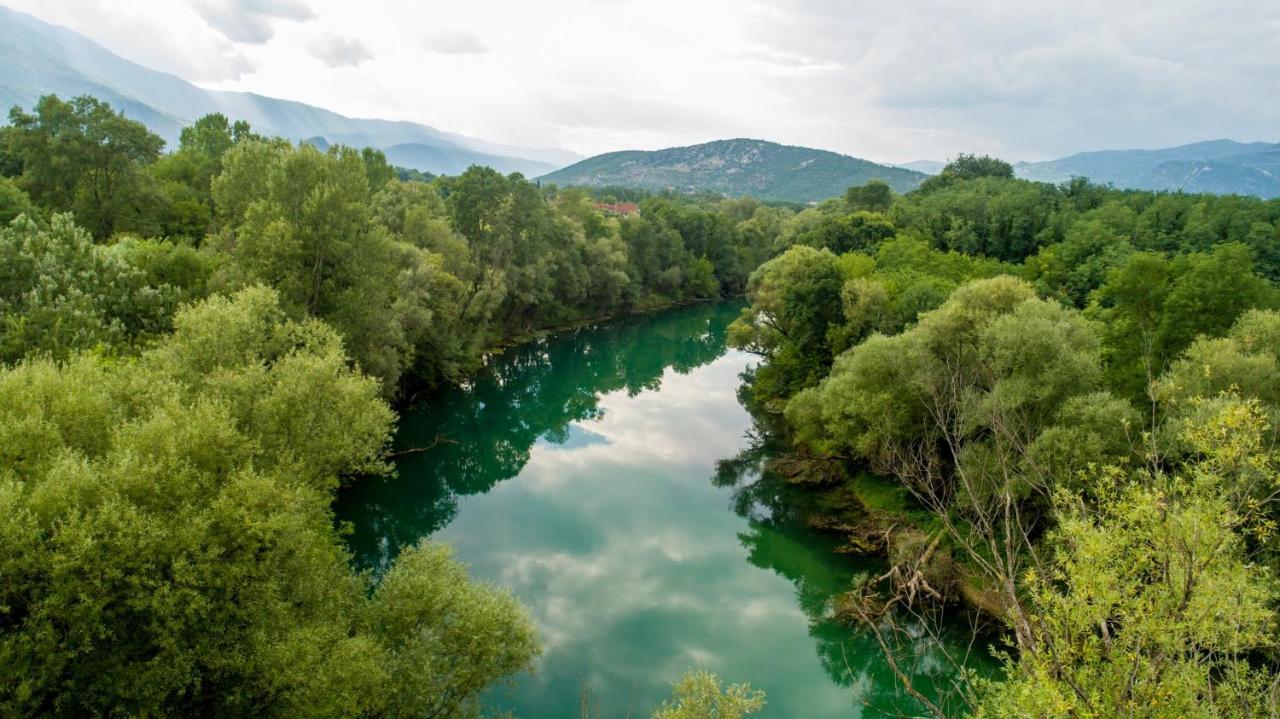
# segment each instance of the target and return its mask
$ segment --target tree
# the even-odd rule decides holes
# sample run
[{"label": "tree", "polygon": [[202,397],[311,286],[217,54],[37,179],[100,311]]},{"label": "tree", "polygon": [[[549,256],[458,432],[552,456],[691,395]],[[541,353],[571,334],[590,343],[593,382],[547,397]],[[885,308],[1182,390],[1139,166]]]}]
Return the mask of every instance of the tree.
[{"label": "tree", "polygon": [[262,141],[261,137],[253,133],[247,123],[240,121],[233,123],[222,113],[213,113],[202,117],[181,131],[179,147],[176,151],[160,158],[150,169],[151,174],[161,181],[170,209],[169,216],[163,221],[165,234],[187,236],[198,243],[209,230],[215,213],[212,185],[213,179],[222,173],[224,155],[236,144],[249,140]]},{"label": "tree", "polygon": [[124,711],[136,715],[393,716],[471,717],[479,694],[490,682],[528,667],[538,650],[531,621],[507,593],[471,582],[446,548],[428,544],[406,550],[378,584],[352,570],[331,522],[332,493],[343,474],[387,471],[382,458],[394,415],[379,398],[378,384],[349,368],[338,335],[317,321],[289,321],[270,290],[254,288],[189,307],[176,317],[175,332],[132,363],[79,354],[62,365],[36,359],[0,373],[0,572],[0,656],[11,678],[0,687],[0,714],[98,715]]},{"label": "tree", "polygon": [[724,687],[718,676],[706,671],[690,670],[673,687],[673,697],[653,714],[653,719],[738,719],[755,713],[765,706],[765,697],[763,692],[752,689],[749,684],[735,684]]},{"label": "tree", "polygon": [[25,215],[34,221],[40,222],[42,218],[26,194],[12,180],[0,176],[0,227],[8,226],[12,221],[20,215]]},{"label": "tree", "polygon": [[831,361],[831,346],[828,335],[830,327],[839,323],[841,318],[840,294],[844,279],[836,265],[836,256],[826,249],[819,250],[804,246],[796,246],[761,266],[752,274],[747,290],[750,304],[730,327],[728,340],[732,345],[760,355],[769,361],[756,376],[756,386],[765,398],[781,398],[818,381],[826,371]]},{"label": "tree", "polygon": [[1026,273],[1040,292],[1060,299],[1082,309],[1087,305],[1090,294],[1105,282],[1109,272],[1123,263],[1134,250],[1130,243],[1119,238],[1099,220],[1075,222],[1067,231],[1066,238],[1061,242],[1042,247],[1038,253],[1025,259]]},{"label": "tree", "polygon": [[78,222],[99,239],[109,238],[116,230],[145,229],[153,221],[155,198],[143,168],[156,160],[164,144],[161,138],[151,133],[140,123],[126,118],[108,105],[88,96],[80,96],[67,103],[50,94],[40,98],[31,115],[14,106],[9,116],[12,127],[6,134],[10,153],[21,159],[23,170],[18,183],[37,205],[58,211],[74,213]]},{"label": "tree", "polygon": [[[277,289],[285,306],[297,316],[309,315],[333,322],[362,368],[383,381],[388,392],[394,392],[411,345],[389,309],[397,297],[396,277],[398,257],[390,237],[370,219],[370,194],[364,161],[360,153],[342,147],[326,155],[308,145],[296,148],[283,144],[265,144],[254,141],[237,144],[224,158],[225,171],[214,181],[213,191],[229,230],[217,242],[216,249],[230,256],[242,277],[227,282],[248,284],[262,282]],[[246,188],[253,188],[252,199],[242,198]]]},{"label": "tree", "polygon": [[1102,323],[1104,345],[1111,383],[1126,395],[1134,398],[1147,397],[1149,385],[1198,335],[1220,336],[1246,310],[1257,307],[1274,307],[1280,299],[1271,284],[1255,274],[1248,250],[1239,244],[1225,244],[1208,253],[1193,253],[1170,259],[1148,252],[1135,253],[1108,274],[1106,281],[1098,290],[1088,313]]},{"label": "tree", "polygon": [[94,245],[88,234],[73,223],[69,215],[55,215],[47,229],[24,217],[0,230],[0,361],[14,361],[28,355],[43,355],[62,360],[75,351],[97,347],[105,351],[127,350],[131,345],[159,336],[170,329],[172,316],[179,303],[195,296],[190,288],[172,284],[185,281],[201,284],[208,267],[197,261],[192,275],[163,277],[135,264],[134,244],[126,242],[111,246]]},{"label": "tree", "polygon": [[896,229],[892,221],[881,213],[859,210],[849,214],[828,218],[815,228],[798,237],[799,242],[815,247],[828,249],[837,254],[842,254],[853,251],[872,251],[882,242],[895,235]]},{"label": "tree", "polygon": [[[1276,700],[1276,674],[1250,660],[1252,652],[1271,645],[1276,587],[1273,576],[1248,560],[1245,543],[1238,530],[1250,523],[1227,498],[1242,464],[1240,450],[1256,451],[1264,421],[1256,406],[1233,404],[1185,436],[1201,458],[1176,474],[1141,474],[1131,477],[1115,468],[1096,477],[1098,502],[1084,501],[1065,493],[1057,500],[1059,525],[1049,540],[1054,552],[1045,566],[1029,570],[1025,578],[1029,632],[1006,662],[1005,678],[990,685],[979,706],[978,717],[1073,716],[1195,717],[1267,715]],[[1255,454],[1244,466],[1255,468],[1261,462],[1274,489],[1277,476],[1268,459]]]},{"label": "tree", "polygon": [[844,200],[847,206],[854,211],[866,211],[880,213],[884,213],[888,211],[892,203],[894,195],[888,184],[882,180],[874,179],[863,185],[850,187],[845,193]]}]

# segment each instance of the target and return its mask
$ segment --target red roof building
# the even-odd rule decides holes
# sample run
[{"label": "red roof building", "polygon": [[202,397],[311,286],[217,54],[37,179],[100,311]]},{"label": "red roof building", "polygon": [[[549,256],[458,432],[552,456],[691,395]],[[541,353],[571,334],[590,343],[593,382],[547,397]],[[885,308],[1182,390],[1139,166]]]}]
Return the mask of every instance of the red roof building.
[{"label": "red roof building", "polygon": [[624,202],[620,203],[595,203],[595,209],[604,213],[609,214],[623,216],[637,216],[641,213],[638,204],[633,202]]}]

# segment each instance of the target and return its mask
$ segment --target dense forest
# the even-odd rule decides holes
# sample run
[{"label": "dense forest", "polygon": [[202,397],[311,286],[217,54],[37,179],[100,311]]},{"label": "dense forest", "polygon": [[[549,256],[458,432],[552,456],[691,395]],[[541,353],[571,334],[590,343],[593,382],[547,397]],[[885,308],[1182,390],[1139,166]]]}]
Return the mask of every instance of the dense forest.
[{"label": "dense forest", "polygon": [[[490,683],[531,666],[539,651],[535,629],[521,606],[504,590],[471,581],[446,546],[427,543],[408,549],[379,578],[355,572],[332,519],[332,497],[341,482],[392,471],[385,457],[397,407],[433,386],[465,379],[487,350],[549,328],[742,292],[750,272],[773,253],[783,214],[750,202],[714,204],[648,200],[640,218],[603,216],[586,193],[546,188],[478,166],[454,178],[428,178],[391,167],[377,150],[299,145],[257,135],[246,124],[210,114],[184,130],[173,152],[142,126],[89,96],[66,101],[49,96],[28,113],[15,107],[0,134],[0,557],[0,715],[471,716]],[[705,705],[757,707],[762,700],[748,688],[695,672],[682,680],[662,717],[693,717]]]},{"label": "dense forest", "polygon": [[[1116,190],[1077,180],[1059,186],[1015,179],[1005,162],[964,155],[905,196],[876,181],[807,208],[725,198],[639,195],[640,214],[621,218],[596,209],[597,196],[474,167],[455,177],[432,178],[395,169],[378,150],[290,144],[216,114],[185,128],[176,149],[97,99],[48,97],[0,130],[0,663],[13,680],[0,687],[0,714],[13,715],[473,716],[486,686],[531,666],[540,651],[533,622],[508,592],[470,580],[445,546],[422,542],[378,577],[354,571],[331,512],[339,483],[391,472],[387,457],[395,410],[437,386],[464,381],[492,348],[571,324],[744,293],[750,301],[729,340],[763,358],[747,387],[754,404],[786,425],[794,479],[858,496],[844,531],[879,539],[896,570],[864,581],[842,601],[841,611],[881,639],[892,660],[895,613],[965,601],[1002,621],[1004,674],[961,687],[967,709],[981,716],[1264,716],[1276,703],[1276,417],[1280,402],[1280,201]],[[740,716],[762,706],[758,692],[692,672],[660,717]]]},{"label": "dense forest", "polygon": [[[881,577],[866,577],[842,600],[840,611],[880,638],[888,659],[901,658],[899,617],[931,617],[930,608],[962,601],[998,620],[1002,677],[972,677],[956,689],[964,712],[984,717],[1073,716],[1271,716],[1279,698],[1275,630],[1277,550],[1277,415],[1280,411],[1279,202],[1245,198],[1120,191],[1076,181],[1057,186],[1014,179],[1008,163],[964,155],[916,191],[900,197],[864,186],[810,211],[812,228],[753,274],[747,286],[751,304],[731,328],[731,342],[764,358],[748,385],[754,404],[782,418],[795,450],[785,464],[793,479],[854,496],[837,520],[855,543],[887,552],[894,568]],[[941,717],[949,711],[906,685],[926,712]]]}]

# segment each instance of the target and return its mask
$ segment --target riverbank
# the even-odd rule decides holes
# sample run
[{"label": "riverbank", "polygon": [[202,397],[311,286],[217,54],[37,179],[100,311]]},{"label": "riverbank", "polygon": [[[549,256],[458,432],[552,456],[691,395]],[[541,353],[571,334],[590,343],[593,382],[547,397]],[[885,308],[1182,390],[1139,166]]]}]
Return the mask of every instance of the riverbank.
[{"label": "riverbank", "polygon": [[654,303],[641,303],[622,312],[585,317],[558,324],[531,329],[507,336],[481,350],[477,364],[460,383],[448,383],[414,391],[392,403],[397,412],[411,411],[441,392],[470,380],[497,356],[535,341],[549,339],[561,334],[623,321],[652,316],[665,312],[703,305],[744,302],[743,295],[738,294],[725,297],[695,298]]},{"label": "riverbank", "polygon": [[[536,673],[491,696],[495,708],[535,716],[572,716],[584,684],[608,716],[643,715],[643,708],[669,693],[669,682],[694,665],[766,690],[770,702],[761,717],[846,717],[870,703],[912,714],[920,709],[903,698],[872,637],[833,618],[831,608],[859,575],[883,572],[883,561],[839,552],[838,536],[802,522],[773,475],[755,491],[758,469],[747,459],[741,485],[722,471],[736,456],[753,449],[751,417],[739,403],[740,376],[755,360],[725,347],[726,326],[739,314],[738,302],[713,302],[657,311],[556,334],[496,353],[466,386],[446,388],[426,407],[402,414],[397,446],[422,446],[441,436],[454,441],[397,460],[397,480],[361,482],[343,489],[334,509],[357,567],[375,573],[393,565],[396,554],[426,537],[449,542],[476,576],[510,589],[531,610],[545,636],[546,654]],[[944,687],[953,677],[939,662],[920,667],[919,682]],[[956,631],[946,636],[947,648],[964,647],[964,635]],[[930,657],[938,645],[921,641],[920,654]]]},{"label": "riverbank", "polygon": [[770,466],[790,482],[814,494],[813,509],[806,521],[815,528],[834,533],[842,538],[837,552],[881,558],[890,564],[888,574],[911,578],[929,589],[923,593],[935,601],[957,604],[988,619],[999,620],[1005,616],[1006,608],[999,594],[989,588],[980,572],[954,558],[946,529],[933,513],[919,505],[907,489],[892,479],[878,476],[837,459],[812,457],[792,449],[774,459]]}]

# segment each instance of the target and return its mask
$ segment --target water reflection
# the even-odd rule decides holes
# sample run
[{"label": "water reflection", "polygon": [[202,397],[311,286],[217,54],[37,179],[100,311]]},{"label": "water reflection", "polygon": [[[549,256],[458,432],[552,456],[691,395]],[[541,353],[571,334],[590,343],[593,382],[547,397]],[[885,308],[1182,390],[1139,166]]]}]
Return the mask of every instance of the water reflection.
[{"label": "water reflection", "polygon": [[571,423],[600,418],[599,398],[607,392],[622,391],[629,397],[659,388],[666,370],[684,374],[725,354],[725,328],[738,312],[736,304],[720,302],[572,331],[517,347],[498,356],[474,380],[471,387],[450,390],[402,418],[395,444],[400,452],[431,446],[429,451],[403,456],[397,464],[398,479],[359,482],[341,494],[336,508],[340,518],[353,522],[354,532],[349,541],[360,565],[381,570],[403,547],[435,532],[455,519],[459,497],[486,492],[502,481],[516,476],[529,461],[531,451],[538,442],[575,446],[589,436],[590,430]]},{"label": "water reflection", "polygon": [[452,543],[474,575],[510,588],[530,609],[539,626],[546,651],[536,671],[489,698],[496,707],[532,717],[576,717],[581,686],[591,685],[604,717],[647,716],[678,675],[693,666],[706,667],[734,681],[748,681],[769,693],[765,717],[841,717],[877,715],[864,709],[864,699],[896,693],[874,647],[827,618],[827,601],[873,565],[833,554],[831,540],[806,528],[788,494],[791,489],[760,468],[770,449],[761,431],[744,441],[754,421],[738,402],[736,387],[751,358],[725,349],[724,330],[739,308],[728,304],[703,306],[572,333],[516,349],[497,358],[468,388],[453,391],[404,418],[396,444],[402,449],[436,444],[429,451],[403,457],[395,480],[361,482],[340,495],[336,514],[354,528],[349,541],[359,563],[376,570],[385,567],[401,548],[429,535]]},{"label": "water reflection", "polygon": [[[831,598],[849,588],[849,576],[832,572],[830,563],[794,548],[793,543],[822,544],[837,552],[829,536],[816,537],[805,529],[807,516],[813,512],[822,492],[793,485],[768,468],[768,460],[784,452],[771,416],[752,413],[752,426],[740,451],[717,463],[713,484],[731,490],[733,511],[749,521],[749,531],[738,534],[752,564],[772,570],[794,583],[797,603],[808,619],[809,631],[824,669],[834,682],[850,688],[865,717],[927,716],[929,710],[905,691],[885,660],[881,646],[870,632],[858,632],[831,618]],[[899,666],[910,675],[913,686],[952,715],[960,715],[966,689],[958,681],[958,665],[986,673],[995,669],[967,615],[953,611],[949,617],[945,608],[932,608],[928,617],[896,617],[898,630],[907,636],[895,655]],[[885,569],[882,561],[863,557],[860,562],[864,571],[880,573]],[[924,631],[926,624],[943,629],[940,639]],[[892,634],[887,624],[882,627],[887,635]]]}]

